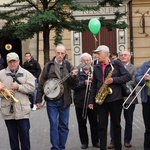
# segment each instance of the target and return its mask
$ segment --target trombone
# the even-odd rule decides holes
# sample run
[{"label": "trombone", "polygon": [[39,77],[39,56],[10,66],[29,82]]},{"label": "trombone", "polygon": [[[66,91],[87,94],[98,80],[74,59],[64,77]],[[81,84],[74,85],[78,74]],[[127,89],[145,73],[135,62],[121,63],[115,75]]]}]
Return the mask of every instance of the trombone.
[{"label": "trombone", "polygon": [[[86,90],[85,94],[84,103],[82,115],[83,119],[85,119],[87,114],[88,105],[88,101],[89,99],[91,86],[91,82],[89,83],[88,81],[89,84],[86,85]],[[89,71],[88,78],[87,80],[90,81],[90,78],[91,74]]]},{"label": "trombone", "polygon": [[141,88],[139,90],[135,96],[129,104],[125,106],[126,102],[128,101],[131,96],[135,91],[144,78],[146,74],[150,71],[150,68],[148,68],[146,72],[140,80],[132,91],[126,99],[123,104],[123,108],[126,109],[128,109],[137,97],[141,91],[145,86],[146,84],[149,88],[149,85],[148,85],[150,81],[150,80],[146,81],[145,82]]}]

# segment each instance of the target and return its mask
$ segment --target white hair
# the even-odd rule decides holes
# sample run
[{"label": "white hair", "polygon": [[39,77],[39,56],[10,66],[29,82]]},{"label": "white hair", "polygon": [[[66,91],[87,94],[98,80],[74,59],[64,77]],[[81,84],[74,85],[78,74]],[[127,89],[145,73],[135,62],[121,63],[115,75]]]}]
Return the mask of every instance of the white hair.
[{"label": "white hair", "polygon": [[82,58],[85,57],[89,57],[89,58],[92,63],[92,56],[89,54],[85,52],[86,53],[81,54],[80,59],[81,62],[82,60]]}]

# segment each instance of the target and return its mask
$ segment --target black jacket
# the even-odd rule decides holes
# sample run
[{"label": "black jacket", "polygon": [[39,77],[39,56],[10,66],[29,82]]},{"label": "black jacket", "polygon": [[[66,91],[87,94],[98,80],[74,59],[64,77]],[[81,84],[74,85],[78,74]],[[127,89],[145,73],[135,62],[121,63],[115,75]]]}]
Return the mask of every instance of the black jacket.
[{"label": "black jacket", "polygon": [[23,67],[23,68],[27,70],[31,73],[34,75],[32,76],[34,76],[38,79],[41,73],[41,68],[39,63],[33,58],[29,61],[30,62],[26,61],[24,62]]},{"label": "black jacket", "polygon": [[[113,64],[114,70],[112,75],[113,81],[113,83],[108,86],[112,89],[112,91],[113,93],[109,95],[109,93],[107,96],[105,100],[104,99],[104,103],[109,102],[116,101],[122,99],[123,101],[122,88],[122,84],[127,82],[131,80],[132,78],[132,77],[129,72],[125,69],[120,60],[111,60],[112,66]],[[103,78],[102,67],[100,63],[96,65],[95,64],[94,68],[92,84],[91,88],[90,99],[89,103],[95,104],[95,97],[99,90],[103,84]],[[108,64],[105,70],[104,77],[105,78],[106,78],[108,74],[111,70],[111,66],[109,65]]]},{"label": "black jacket", "polygon": [[89,90],[86,84],[85,85],[85,80],[89,79],[88,78],[88,74],[87,74],[82,70],[84,69],[79,69],[78,75],[78,79],[79,81],[77,86],[73,89],[74,91],[74,97],[73,95],[74,99],[74,103],[76,107],[83,107],[84,105],[85,98],[85,94],[86,94],[88,95],[90,91]]}]

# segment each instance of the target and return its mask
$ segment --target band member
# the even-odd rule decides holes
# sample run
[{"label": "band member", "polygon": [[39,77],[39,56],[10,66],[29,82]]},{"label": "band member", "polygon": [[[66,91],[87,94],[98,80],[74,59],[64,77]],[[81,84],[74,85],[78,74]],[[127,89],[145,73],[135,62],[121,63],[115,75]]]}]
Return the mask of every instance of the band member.
[{"label": "band member", "polygon": [[78,125],[79,135],[81,143],[81,148],[84,149],[88,148],[89,141],[87,127],[87,118],[88,118],[90,126],[91,136],[92,143],[94,147],[100,147],[99,141],[98,138],[98,126],[96,110],[94,109],[88,109],[88,104],[90,88],[91,83],[92,79],[92,69],[91,65],[92,63],[92,59],[91,55],[87,53],[83,53],[81,56],[81,62],[85,62],[86,64],[86,66],[80,69],[79,70],[78,75],[79,81],[78,85],[74,88],[74,99],[75,109]]},{"label": "band member", "polygon": [[6,89],[2,89],[1,93],[3,96],[1,100],[1,110],[2,116],[5,121],[6,126],[8,131],[9,138],[11,150],[30,150],[30,140],[29,131],[30,127],[29,116],[31,110],[30,105],[30,103],[28,95],[29,94],[33,93],[35,87],[34,84],[34,77],[31,73],[24,69],[19,65],[20,59],[19,61],[19,56],[14,52],[12,52],[7,54],[7,68],[0,71],[0,82],[1,82],[6,85]]},{"label": "band member", "polygon": [[[123,111],[125,122],[124,139],[123,138],[124,142],[124,146],[127,148],[129,148],[133,145],[130,144],[132,137],[132,131],[133,119],[133,115],[135,108],[135,104],[137,104],[137,97],[135,101],[134,99],[134,101],[128,109],[124,109]],[[131,79],[128,83],[127,81],[128,86],[131,88],[131,92],[134,89],[135,85],[135,76],[137,69],[137,67],[130,63],[131,55],[129,51],[125,50],[124,50],[120,52],[119,57],[123,65],[129,72],[132,76],[132,81]],[[111,142],[109,146],[108,145],[108,149],[114,149],[114,136],[112,128],[112,125],[110,129],[111,138]],[[130,103],[135,96],[135,92],[127,101],[125,105],[125,107]],[[124,97],[124,99],[125,101],[127,97]]]},{"label": "band member", "polygon": [[150,148],[150,115],[149,117],[150,111],[150,83],[149,85],[150,81],[150,61],[145,61],[147,62],[144,62],[138,70],[135,76],[135,79],[138,84],[139,82],[139,85],[143,86],[146,81],[146,87],[145,85],[141,92],[141,96],[142,104],[143,109],[142,110],[144,123],[145,127],[144,140],[144,150],[149,150]]},{"label": "band member", "polygon": [[[51,61],[46,64],[43,70],[38,87],[37,92],[37,107],[41,109],[42,96],[45,95],[44,98],[46,101],[47,112],[49,120],[50,126],[50,137],[51,143],[52,145],[51,150],[65,150],[65,145],[67,140],[69,129],[68,130],[69,117],[70,105],[72,101],[71,92],[71,88],[75,86],[77,86],[76,85],[78,81],[76,77],[78,71],[77,69],[73,69],[73,66],[64,58],[66,53],[66,49],[64,45],[60,44],[58,44],[55,49],[55,56]],[[58,79],[62,81],[70,72],[71,76],[65,80],[64,80],[63,84],[59,85],[56,79]],[[51,89],[47,89],[50,94],[46,95],[45,94],[44,92],[45,88],[45,83],[49,83],[48,88],[50,88]],[[57,96],[56,92],[61,93]],[[63,88],[58,88],[63,85]],[[59,95],[62,93],[62,94],[61,98]],[[54,97],[52,99],[51,95],[52,96]],[[50,81],[50,83],[48,82],[46,81]],[[57,90],[62,89],[59,91]]]},{"label": "band member", "polygon": [[110,55],[109,49],[106,45],[101,45],[94,51],[98,54],[97,55],[99,62],[99,64],[95,65],[94,68],[93,77],[90,96],[89,107],[91,109],[93,109],[94,104],[96,109],[97,108],[99,128],[100,145],[100,149],[103,150],[107,150],[107,137],[108,117],[108,113],[110,113],[111,118],[113,126],[114,136],[115,150],[120,150],[122,149],[121,138],[121,124],[120,126],[122,108],[123,98],[121,85],[131,80],[131,76],[121,63],[120,60],[114,60],[110,59],[109,55]]}]

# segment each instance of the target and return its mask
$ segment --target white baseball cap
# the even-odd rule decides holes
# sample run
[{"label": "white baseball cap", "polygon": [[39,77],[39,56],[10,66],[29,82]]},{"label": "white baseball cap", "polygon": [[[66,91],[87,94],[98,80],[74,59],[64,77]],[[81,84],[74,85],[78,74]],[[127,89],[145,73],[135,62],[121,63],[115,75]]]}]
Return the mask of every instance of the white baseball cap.
[{"label": "white baseball cap", "polygon": [[108,52],[109,54],[110,50],[109,52],[109,47],[108,47],[105,45],[102,45],[98,46],[96,50],[92,51],[95,53],[99,52],[100,51]]},{"label": "white baseball cap", "polygon": [[19,60],[19,57],[17,53],[13,52],[9,53],[7,55],[7,62],[11,61],[12,60]]}]

